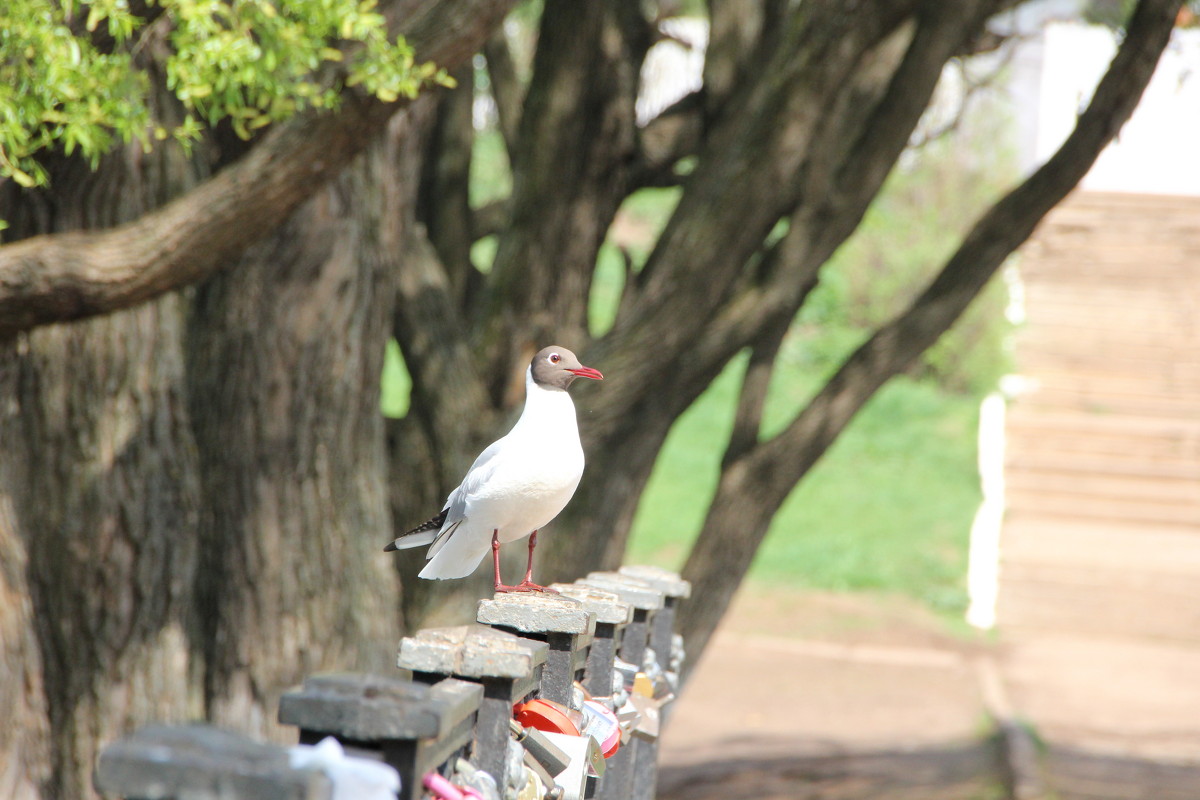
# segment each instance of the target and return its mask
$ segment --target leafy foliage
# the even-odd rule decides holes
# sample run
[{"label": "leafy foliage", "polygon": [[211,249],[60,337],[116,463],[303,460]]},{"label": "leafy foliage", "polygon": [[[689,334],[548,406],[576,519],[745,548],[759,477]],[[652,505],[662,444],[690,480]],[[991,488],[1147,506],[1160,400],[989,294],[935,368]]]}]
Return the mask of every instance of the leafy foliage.
[{"label": "leafy foliage", "polygon": [[[336,107],[343,87],[356,86],[385,102],[414,96],[426,81],[449,82],[448,76],[431,64],[416,64],[412,52],[403,40],[392,41],[374,0],[152,0],[146,15],[133,14],[127,0],[84,0],[53,3],[42,0],[9,0],[0,10],[0,174],[29,187],[46,182],[46,172],[38,158],[54,146],[69,155],[78,152],[94,163],[118,141],[136,141],[148,149],[156,139],[196,140],[205,126],[228,120],[236,134],[249,139],[253,131],[308,108]],[[169,127],[153,118],[148,100],[152,74],[159,75],[182,106],[182,121]]]}]

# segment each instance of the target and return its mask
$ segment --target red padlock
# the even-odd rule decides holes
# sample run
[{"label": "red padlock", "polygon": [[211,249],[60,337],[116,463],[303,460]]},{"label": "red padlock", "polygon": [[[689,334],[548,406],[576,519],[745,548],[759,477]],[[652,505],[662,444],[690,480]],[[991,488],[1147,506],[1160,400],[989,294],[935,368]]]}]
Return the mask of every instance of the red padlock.
[{"label": "red padlock", "polygon": [[579,737],[583,719],[581,714],[557,702],[539,698],[515,705],[513,710],[515,719],[524,727],[530,727],[545,732],[560,733]]}]

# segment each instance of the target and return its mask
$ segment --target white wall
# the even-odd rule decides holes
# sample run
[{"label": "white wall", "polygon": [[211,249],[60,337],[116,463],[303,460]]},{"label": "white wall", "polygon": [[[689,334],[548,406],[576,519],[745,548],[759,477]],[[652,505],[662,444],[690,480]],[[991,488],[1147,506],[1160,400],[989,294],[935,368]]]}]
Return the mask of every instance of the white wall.
[{"label": "white wall", "polygon": [[[1177,30],[1137,110],[1082,183],[1084,189],[1160,194],[1200,195],[1200,30]],[[1072,130],[1078,112],[1084,107],[1117,48],[1114,34],[1105,28],[1069,23],[1050,23],[1044,30],[1034,160],[1039,164],[1051,155]]]}]

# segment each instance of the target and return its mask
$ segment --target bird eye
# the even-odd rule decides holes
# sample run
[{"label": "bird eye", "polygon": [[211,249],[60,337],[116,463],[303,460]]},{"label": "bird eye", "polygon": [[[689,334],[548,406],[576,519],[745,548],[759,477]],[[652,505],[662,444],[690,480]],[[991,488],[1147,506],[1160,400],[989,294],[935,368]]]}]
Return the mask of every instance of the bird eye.
[{"label": "bird eye", "polygon": [[548,358],[551,363],[556,364],[561,361],[561,356],[557,353],[551,353]]}]

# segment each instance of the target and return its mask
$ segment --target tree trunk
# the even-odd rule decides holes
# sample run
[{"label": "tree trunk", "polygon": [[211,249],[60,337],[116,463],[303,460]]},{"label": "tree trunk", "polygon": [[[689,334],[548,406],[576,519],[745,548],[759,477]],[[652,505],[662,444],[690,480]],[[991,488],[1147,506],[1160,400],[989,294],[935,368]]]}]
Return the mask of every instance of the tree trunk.
[{"label": "tree trunk", "polygon": [[[27,537],[19,532],[17,510],[28,494],[28,474],[24,468],[24,449],[21,435],[19,404],[5,401],[0,407],[0,477],[0,648],[6,668],[0,675],[0,708],[7,709],[9,724],[0,727],[0,795],[18,800],[35,800],[50,777],[49,736],[42,662],[35,625],[35,611],[28,579]],[[0,397],[16,398],[20,363],[15,347],[0,346]]]},{"label": "tree trunk", "polygon": [[[196,452],[187,418],[182,341],[183,299],[167,296],[133,310],[72,325],[44,327],[1,344],[0,395],[7,399],[0,420],[5,466],[0,475],[0,549],[5,552],[4,590],[28,592],[23,603],[5,604],[0,644],[7,664],[20,664],[0,676],[0,695],[26,694],[11,709],[7,736],[16,748],[3,748],[3,786],[52,798],[91,797],[91,771],[100,744],[124,733],[131,719],[192,719],[202,715],[201,668],[191,655],[190,632],[199,489]],[[68,162],[54,176],[77,190],[68,196],[29,192],[3,205],[16,236],[119,223],[154,207],[167,194],[197,177],[192,164],[166,146],[147,158],[134,147],[107,158],[96,175]]]},{"label": "tree trunk", "polygon": [[396,577],[380,547],[390,533],[383,423],[379,410],[379,382],[395,291],[391,260],[380,256],[393,217],[386,177],[409,122],[402,114],[384,140],[372,146],[341,178],[319,191],[270,238],[248,250],[237,268],[217,276],[196,292],[187,335],[189,407],[195,430],[205,501],[200,519],[201,558],[197,575],[197,619],[206,664],[205,695],[208,715],[215,721],[260,735],[272,733],[279,692],[313,672],[332,670],[387,671],[400,633]]},{"label": "tree trunk", "polygon": [[[0,597],[20,597],[0,611],[0,650],[13,668],[0,676],[0,698],[17,723],[0,736],[0,794],[70,799],[92,797],[91,772],[99,748],[142,721],[210,718],[253,733],[272,732],[277,693],[313,669],[388,669],[400,629],[397,576],[380,546],[392,536],[383,422],[379,414],[379,377],[395,296],[396,259],[402,237],[390,219],[400,195],[388,176],[407,132],[398,120],[388,142],[288,219],[286,230],[240,257],[245,274],[227,275],[192,294],[167,294],[127,312],[8,336],[0,345],[0,440],[4,455],[0,476]],[[0,213],[10,224],[5,252],[50,252],[88,231],[138,220],[197,185],[222,154],[205,141],[188,160],[167,144],[146,155],[136,146],[117,151],[94,174],[76,160],[61,159],[50,188],[29,191],[3,186]],[[498,23],[504,2],[442,4],[475,12],[449,41],[436,15],[413,19],[410,26],[450,61],[466,59]],[[212,258],[161,242],[140,242],[135,234],[125,255],[165,247],[167,261]],[[181,220],[181,228],[196,236],[211,209],[194,206],[202,220]],[[243,167],[262,157],[254,144],[238,163]],[[221,234],[208,243],[219,252],[230,244]],[[137,227],[102,233],[115,242]]]}]

